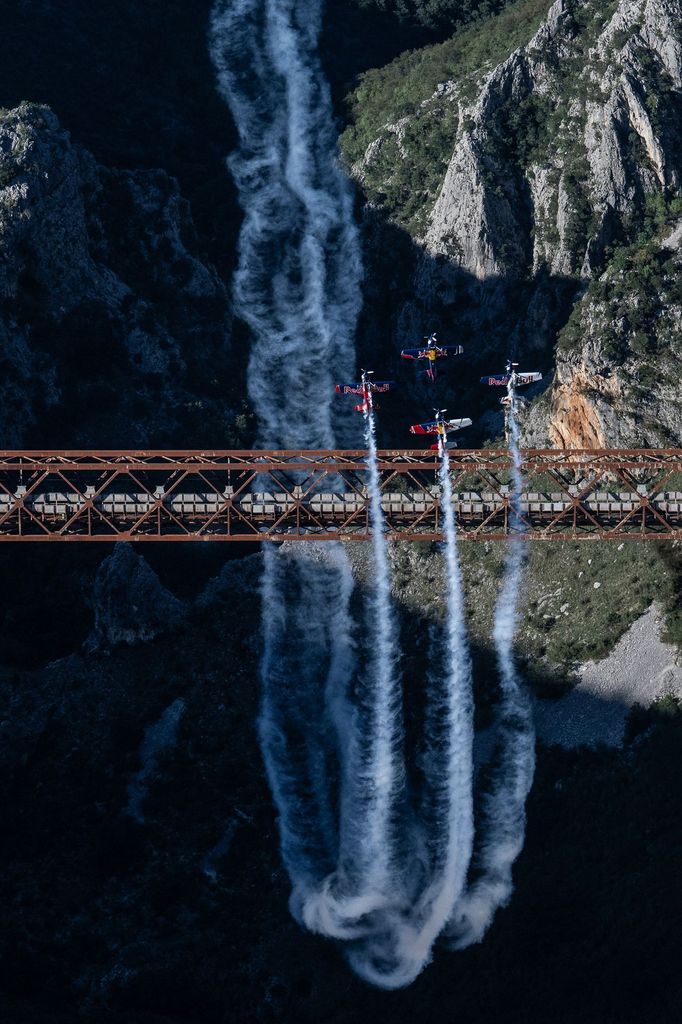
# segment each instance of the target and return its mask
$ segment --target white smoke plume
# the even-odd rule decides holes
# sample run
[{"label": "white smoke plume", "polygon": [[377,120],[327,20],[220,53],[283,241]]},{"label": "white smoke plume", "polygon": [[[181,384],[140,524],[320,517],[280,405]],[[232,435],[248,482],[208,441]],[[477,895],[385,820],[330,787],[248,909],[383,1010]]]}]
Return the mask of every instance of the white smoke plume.
[{"label": "white smoke plume", "polygon": [[374,562],[374,578],[368,613],[368,657],[359,680],[356,704],[351,718],[347,718],[342,746],[346,749],[340,822],[339,866],[302,911],[308,929],[345,940],[366,937],[366,941],[349,952],[356,971],[367,977],[366,963],[377,956],[375,946],[387,930],[385,913],[397,905],[408,905],[403,889],[402,839],[398,831],[405,823],[405,771],[403,751],[402,695],[398,661],[399,635],[390,595],[390,571],[381,498],[373,411],[365,411],[365,437],[368,449],[369,488]]},{"label": "white smoke plume", "polygon": [[354,366],[354,331],[361,304],[361,259],[349,185],[338,167],[330,96],[316,54],[322,6],[319,0],[218,0],[212,12],[209,43],[220,91],[232,111],[241,145],[229,162],[245,215],[238,246],[239,262],[234,281],[235,307],[252,332],[247,391],[261,423],[260,440],[265,448],[333,448],[340,432],[349,433],[343,406],[332,406],[333,381],[347,378]]},{"label": "white smoke plume", "polygon": [[425,774],[430,814],[424,815],[434,826],[428,831],[431,863],[431,881],[422,903],[430,912],[428,932],[432,943],[441,931],[464,887],[473,847],[473,711],[472,668],[464,616],[463,583],[457,548],[456,529],[448,450],[443,445],[439,472],[442,525],[445,541],[446,618],[443,648],[444,660],[441,672],[431,680],[427,716],[427,748]]},{"label": "white smoke plume", "polygon": [[[481,941],[489,927],[497,910],[507,904],[513,891],[512,867],[522,849],[525,835],[525,802],[532,783],[535,765],[535,738],[531,702],[521,680],[514,660],[513,647],[524,558],[523,543],[512,537],[509,541],[503,586],[496,607],[493,633],[500,676],[501,695],[497,715],[496,767],[490,792],[486,795],[480,828],[481,837],[476,858],[477,876],[456,906],[447,929],[450,948],[461,949]],[[512,457],[511,531],[519,530],[521,524],[519,504],[523,485],[514,389],[510,383],[508,393],[510,401],[508,414],[510,450]]]},{"label": "white smoke plume", "polygon": [[[231,110],[239,133],[239,148],[229,161],[244,212],[234,284],[234,309],[252,330],[247,389],[260,423],[259,440],[264,448],[335,448],[339,430],[349,432],[343,416],[333,412],[333,383],[348,377],[354,366],[354,331],[361,304],[361,263],[358,237],[352,214],[352,191],[338,167],[330,97],[316,53],[322,15],[319,0],[217,0],[211,16],[209,46],[221,93]],[[262,589],[264,649],[260,733],[267,773],[279,812],[283,857],[292,881],[291,911],[300,920],[307,898],[333,870],[338,852],[337,809],[340,784],[334,785],[334,761],[342,757],[338,735],[348,730],[349,713],[346,692],[354,664],[350,602],[354,582],[343,546],[329,544],[323,552],[305,544],[288,551],[265,550]]]},{"label": "white smoke plume", "polygon": [[369,488],[374,564],[374,586],[369,613],[369,658],[361,708],[361,738],[356,745],[355,762],[349,766],[357,788],[355,797],[363,806],[362,820],[357,823],[363,874],[371,891],[395,896],[399,881],[396,872],[396,840],[392,832],[397,826],[397,814],[404,799],[404,775],[401,680],[398,668],[399,635],[390,595],[390,571],[378,469],[374,414],[371,407],[365,412],[365,439],[368,451]]},{"label": "white smoke plume", "polygon": [[262,591],[264,650],[261,670],[263,686],[259,731],[267,774],[279,813],[279,825],[283,858],[292,882],[291,911],[301,921],[303,904],[335,867],[338,854],[338,779],[329,759],[336,746],[337,723],[341,720],[347,680],[353,669],[352,624],[347,610],[353,582],[345,558],[340,559],[334,545],[308,545],[279,551],[266,546]]},{"label": "white smoke plume", "polygon": [[[423,765],[424,788],[414,823],[406,813],[404,821],[412,829],[412,846],[403,848],[404,868],[392,904],[376,917],[374,930],[350,952],[350,960],[357,973],[377,987],[396,990],[412,983],[430,961],[434,944],[450,917],[465,885],[473,844],[472,754],[473,736],[472,669],[464,618],[462,574],[457,551],[456,530],[448,453],[443,448],[440,471],[442,523],[445,540],[446,622],[444,639],[438,643],[438,661],[429,672]],[[371,457],[373,436],[370,431],[368,446]]]}]

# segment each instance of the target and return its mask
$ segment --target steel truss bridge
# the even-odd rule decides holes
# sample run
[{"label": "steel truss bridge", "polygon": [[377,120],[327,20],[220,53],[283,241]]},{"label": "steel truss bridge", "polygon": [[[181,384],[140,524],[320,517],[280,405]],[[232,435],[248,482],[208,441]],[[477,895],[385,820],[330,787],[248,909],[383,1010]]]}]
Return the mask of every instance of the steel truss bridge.
[{"label": "steel truss bridge", "polygon": [[[219,541],[226,542],[368,540],[372,530],[367,486],[366,451],[0,451],[0,542]],[[451,450],[452,497],[461,539],[497,541],[513,536],[530,540],[682,540],[682,449],[648,450],[523,450],[524,491],[517,522],[510,507],[511,458],[507,450]],[[437,454],[424,449],[379,451],[380,483],[387,538],[394,541],[442,540]]]}]

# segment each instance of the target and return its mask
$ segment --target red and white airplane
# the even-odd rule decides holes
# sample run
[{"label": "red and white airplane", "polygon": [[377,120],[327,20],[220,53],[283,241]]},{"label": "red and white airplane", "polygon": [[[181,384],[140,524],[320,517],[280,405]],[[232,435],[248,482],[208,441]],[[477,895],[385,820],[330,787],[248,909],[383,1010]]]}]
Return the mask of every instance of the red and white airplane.
[{"label": "red and white airplane", "polygon": [[401,358],[409,360],[419,360],[426,359],[428,363],[426,374],[432,382],[436,380],[436,369],[435,364],[437,359],[464,354],[462,345],[440,345],[437,341],[435,332],[425,340],[426,344],[421,348],[413,348],[401,350]]},{"label": "red and white airplane", "polygon": [[511,403],[511,394],[519,387],[542,380],[542,374],[536,371],[518,373],[516,367],[520,364],[507,361],[505,374],[485,376],[480,378],[480,382],[489,386],[507,387],[508,394],[500,399],[501,404],[508,405]]},{"label": "red and white airplane", "polygon": [[436,420],[413,425],[409,428],[411,433],[419,435],[436,435],[438,439],[437,443],[431,445],[431,450],[436,450],[440,452],[445,448],[457,448],[456,442],[448,442],[447,437],[448,433],[455,432],[472,425],[472,420],[468,418],[448,419],[443,418],[446,410],[435,410]]},{"label": "red and white airplane", "polygon": [[361,397],[362,401],[354,407],[356,411],[364,413],[380,407],[374,403],[373,395],[388,392],[398,385],[393,381],[373,381],[369,379],[375,372],[362,370],[361,383],[351,383],[337,384],[335,388],[336,394],[347,395],[353,395]]}]

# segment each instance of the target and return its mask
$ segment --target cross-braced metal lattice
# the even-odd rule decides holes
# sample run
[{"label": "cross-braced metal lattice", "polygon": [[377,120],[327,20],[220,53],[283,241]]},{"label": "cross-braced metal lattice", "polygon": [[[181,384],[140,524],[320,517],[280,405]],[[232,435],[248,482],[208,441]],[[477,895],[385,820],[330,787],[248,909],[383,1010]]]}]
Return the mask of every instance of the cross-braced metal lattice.
[{"label": "cross-braced metal lattice", "polygon": [[[367,540],[371,533],[365,450],[348,451],[100,451],[0,451],[0,541],[200,541]],[[682,449],[646,450],[523,450],[524,489],[518,518],[510,515],[511,459],[507,450],[455,450],[450,453],[454,507],[461,539],[502,540],[512,536],[530,540],[682,540]],[[442,540],[438,458],[431,450],[379,451],[380,484],[387,537],[392,540]]]}]

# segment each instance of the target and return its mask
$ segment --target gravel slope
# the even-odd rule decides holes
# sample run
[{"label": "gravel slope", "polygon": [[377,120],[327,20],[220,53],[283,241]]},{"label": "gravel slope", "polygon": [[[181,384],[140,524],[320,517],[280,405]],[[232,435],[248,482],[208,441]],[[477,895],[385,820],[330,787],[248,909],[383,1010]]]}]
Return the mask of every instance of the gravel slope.
[{"label": "gravel slope", "polygon": [[565,747],[602,744],[618,746],[622,743],[625,718],[630,708],[636,703],[647,706],[657,698],[666,694],[682,695],[682,668],[676,648],[661,641],[662,618],[657,608],[653,606],[631,626],[608,657],[600,661],[588,661],[579,668],[580,681],[570,693],[557,701],[538,700],[536,704],[536,725],[538,738],[548,744],[558,744]]}]

